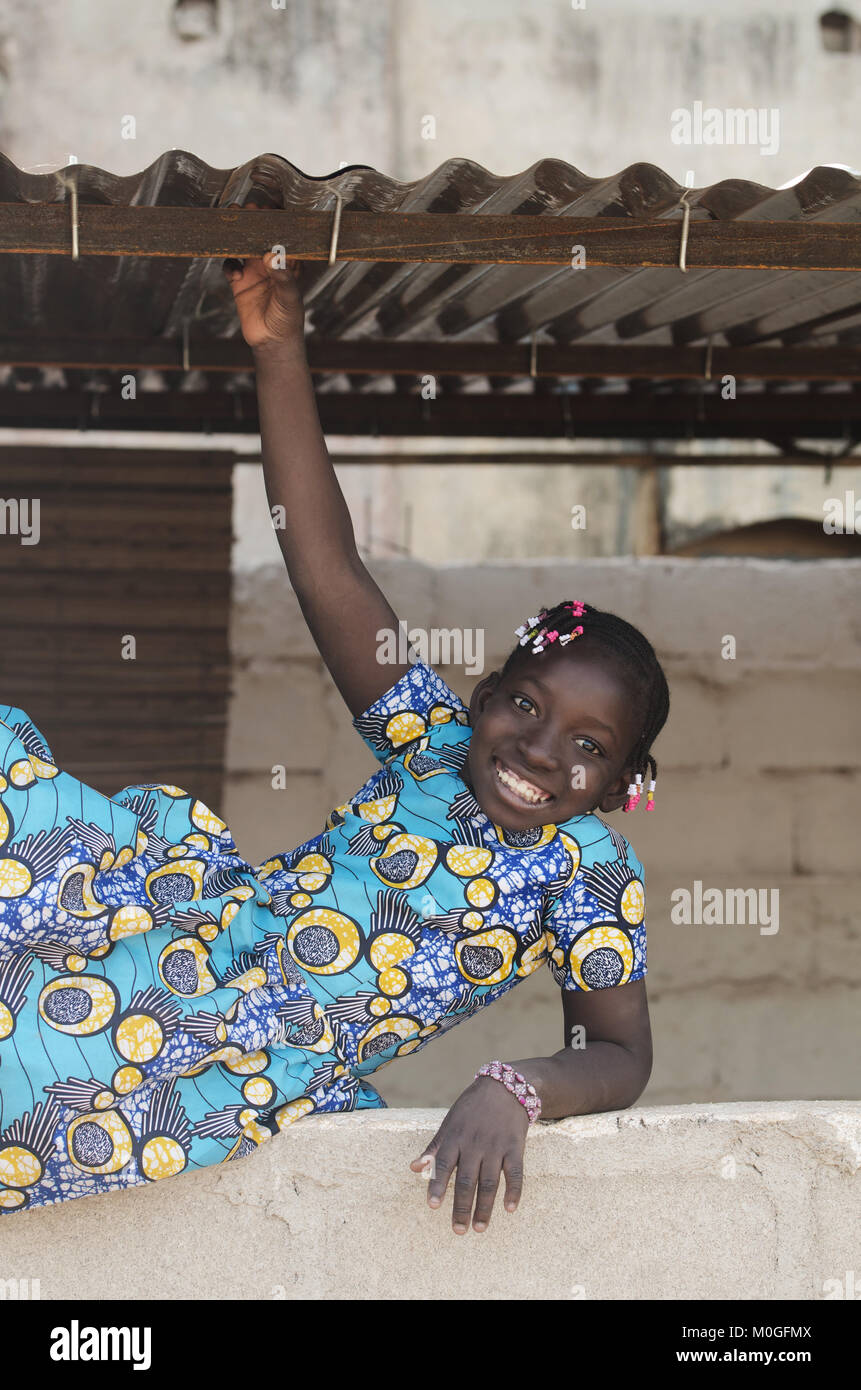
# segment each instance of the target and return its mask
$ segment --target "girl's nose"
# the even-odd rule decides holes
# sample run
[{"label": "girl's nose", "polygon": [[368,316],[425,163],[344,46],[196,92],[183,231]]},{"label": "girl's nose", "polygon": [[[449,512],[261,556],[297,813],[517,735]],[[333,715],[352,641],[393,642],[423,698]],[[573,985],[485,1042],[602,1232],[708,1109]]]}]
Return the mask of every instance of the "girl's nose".
[{"label": "girl's nose", "polygon": [[533,739],[528,742],[522,741],[518,744],[518,751],[525,769],[529,770],[530,766],[536,770],[555,770],[558,766],[558,760],[553,751],[552,740],[547,739],[540,741]]}]

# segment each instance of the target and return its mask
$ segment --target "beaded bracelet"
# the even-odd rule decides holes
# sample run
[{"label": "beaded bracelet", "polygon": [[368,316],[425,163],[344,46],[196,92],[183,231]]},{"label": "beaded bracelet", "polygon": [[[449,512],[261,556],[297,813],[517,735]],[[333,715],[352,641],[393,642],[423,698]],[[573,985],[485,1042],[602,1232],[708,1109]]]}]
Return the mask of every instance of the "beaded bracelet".
[{"label": "beaded bracelet", "polygon": [[483,1065],[476,1073],[474,1077],[489,1076],[501,1082],[518,1100],[526,1108],[530,1125],[539,1118],[541,1111],[541,1101],[534,1087],[508,1064],[497,1059]]}]

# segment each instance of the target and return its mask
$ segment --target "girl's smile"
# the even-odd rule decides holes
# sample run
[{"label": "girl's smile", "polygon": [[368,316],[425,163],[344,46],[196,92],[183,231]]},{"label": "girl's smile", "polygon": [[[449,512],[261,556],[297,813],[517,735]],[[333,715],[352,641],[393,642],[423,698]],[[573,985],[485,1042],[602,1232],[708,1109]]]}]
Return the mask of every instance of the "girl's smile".
[{"label": "girl's smile", "polygon": [[488,819],[507,828],[520,829],[561,822],[596,809],[613,811],[623,804],[629,779],[627,765],[639,733],[630,690],[605,650],[581,636],[575,650],[548,649],[538,655],[528,654],[503,678],[495,671],[476,686],[469,708],[473,733],[463,775]]},{"label": "girl's smile", "polygon": [[553,794],[540,788],[494,757],[493,761],[496,769],[497,777],[501,784],[505,795],[510,796],[517,805],[545,805],[554,799]]}]

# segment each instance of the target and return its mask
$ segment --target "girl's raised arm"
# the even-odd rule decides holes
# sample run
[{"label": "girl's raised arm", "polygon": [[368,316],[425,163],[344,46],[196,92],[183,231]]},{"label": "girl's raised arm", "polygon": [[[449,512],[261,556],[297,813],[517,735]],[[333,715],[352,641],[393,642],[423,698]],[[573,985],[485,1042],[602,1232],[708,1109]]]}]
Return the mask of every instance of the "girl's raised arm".
[{"label": "girl's raised arm", "polygon": [[304,308],[298,282],[299,262],[287,261],[287,269],[274,269],[271,251],[260,260],[226,261],[225,270],[233,291],[243,335],[254,352],[265,486],[271,509],[279,506],[277,534],[292,585],[317,648],[353,716],[361,714],[403,675],[409,666],[378,661],[381,629],[398,630],[398,618],[358,555],[351,519],[323,438],[304,346]]}]

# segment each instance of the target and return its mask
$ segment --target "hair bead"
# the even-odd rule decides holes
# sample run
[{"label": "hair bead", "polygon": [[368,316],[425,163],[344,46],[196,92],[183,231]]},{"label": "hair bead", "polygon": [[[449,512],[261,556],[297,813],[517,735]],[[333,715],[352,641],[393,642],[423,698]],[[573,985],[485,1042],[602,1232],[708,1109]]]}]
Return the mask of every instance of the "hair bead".
[{"label": "hair bead", "polygon": [[656,778],[654,775],[650,781],[650,782],[647,794],[646,811],[652,811],[654,808],[655,798]]},{"label": "hair bead", "polygon": [[[519,646],[526,646],[531,640],[533,653],[540,653],[548,645],[555,642],[561,647],[584,633],[583,625],[577,626],[567,633],[561,634],[557,628],[550,628],[546,620],[550,619],[550,611],[543,607],[538,613],[516,628],[515,633],[519,640]],[[585,615],[586,607],[585,603],[579,600],[566,602],[558,607],[569,612],[572,618],[578,618]]]}]

